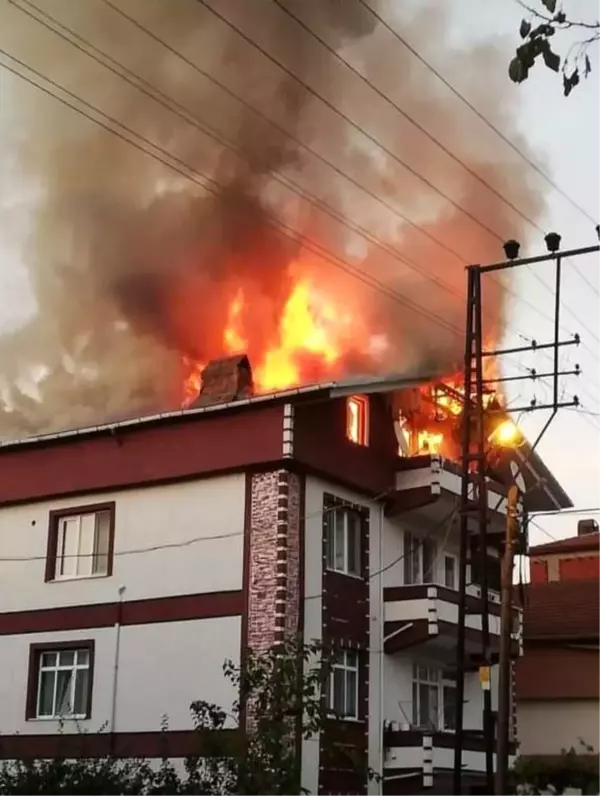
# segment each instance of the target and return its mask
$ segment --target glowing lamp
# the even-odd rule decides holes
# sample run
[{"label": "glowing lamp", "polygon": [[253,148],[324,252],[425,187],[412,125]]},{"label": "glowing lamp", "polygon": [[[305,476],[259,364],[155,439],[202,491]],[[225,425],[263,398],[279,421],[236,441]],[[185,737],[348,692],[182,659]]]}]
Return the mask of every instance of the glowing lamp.
[{"label": "glowing lamp", "polygon": [[520,431],[513,421],[508,419],[501,422],[493,431],[489,438],[492,443],[502,447],[517,447],[520,441]]}]

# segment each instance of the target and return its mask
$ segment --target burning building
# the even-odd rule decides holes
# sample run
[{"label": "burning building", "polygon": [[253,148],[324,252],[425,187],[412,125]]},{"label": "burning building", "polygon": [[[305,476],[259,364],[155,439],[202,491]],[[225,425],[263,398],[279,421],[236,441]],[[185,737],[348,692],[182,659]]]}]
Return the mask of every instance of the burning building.
[{"label": "burning building", "polygon": [[[11,683],[0,704],[0,756],[49,755],[58,747],[57,719],[65,714],[87,728],[108,724],[108,735],[87,738],[96,751],[153,756],[161,714],[170,714],[169,753],[177,759],[190,750],[188,702],[206,696],[225,705],[235,697],[221,679],[222,660],[276,642],[286,630],[333,641],[341,650],[331,705],[338,712],[316,743],[302,743],[303,780],[310,792],[364,792],[364,778],[333,763],[330,752],[340,738],[381,775],[385,793],[444,785],[452,741],[452,650],[457,626],[457,445],[462,396],[456,372],[464,337],[464,264],[494,257],[499,240],[524,239],[523,225],[543,212],[543,199],[515,152],[494,137],[474,141],[472,120],[443,98],[434,72],[421,68],[378,18],[379,4],[314,0],[256,4],[246,2],[155,3],[56,4],[38,25],[19,2],[3,9],[2,29],[29,85],[51,75],[43,104],[16,90],[11,97],[22,182],[36,195],[24,251],[35,311],[0,341],[0,551],[0,632]],[[492,45],[465,50],[464,81],[482,109],[503,107],[504,131],[516,133],[503,57]],[[475,781],[482,771],[480,688],[475,672],[481,632],[479,575],[475,563],[469,565],[468,775]],[[570,501],[534,454],[517,462],[527,483],[526,506],[563,506]],[[449,3],[428,10],[401,3],[396,18],[415,42],[443,34]],[[484,310],[485,336],[493,342],[502,335],[509,285],[490,280]],[[403,115],[319,45],[309,28],[359,69],[419,120]],[[502,527],[506,460],[489,473],[493,529]],[[73,693],[69,704],[50,686],[60,671]],[[94,118],[65,114],[64,97]],[[69,720],[61,742],[79,744]]]},{"label": "burning building", "polygon": [[[36,93],[10,92],[10,101],[8,155],[14,154],[23,188],[32,197],[25,209],[28,233],[19,241],[31,291],[32,315],[0,338],[0,439],[10,439],[169,410],[196,395],[200,370],[212,359],[245,352],[250,358],[259,392],[364,374],[451,374],[460,360],[464,319],[464,264],[494,258],[501,240],[525,238],[524,224],[543,212],[543,194],[524,172],[519,156],[493,135],[475,138],[471,117],[442,95],[436,74],[422,68],[375,15],[389,13],[375,0],[368,3],[310,0],[266,3],[258,19],[251,4],[190,3],[177,8],[158,0],[153,4],[89,4],[73,9],[47,9],[41,25],[37,13],[13,3],[2,16],[15,68],[36,81],[53,80],[41,104]],[[465,49],[464,87],[483,109],[503,107],[503,131],[518,136],[514,92],[505,79],[504,56],[492,44]],[[395,23],[415,42],[429,40],[433,29],[443,38],[450,8],[397,4]],[[502,334],[510,285],[492,278],[486,286],[485,325],[490,340]],[[357,54],[359,68],[373,85],[384,85],[392,73],[403,77],[384,91],[406,114],[402,116],[347,66]],[[93,114],[99,124],[86,121],[55,98],[59,89]],[[342,60],[325,51],[308,29],[322,39]],[[484,91],[479,77],[484,66],[489,80]]]},{"label": "burning building", "polygon": [[[325,697],[333,713],[319,736],[300,743],[303,784],[311,793],[367,793],[366,763],[383,778],[371,787],[382,793],[449,792],[454,739],[454,655],[458,617],[458,501],[461,479],[455,456],[460,397],[458,385],[390,377],[342,379],[269,392],[257,392],[249,356],[233,355],[205,366],[199,392],[185,409],[10,443],[0,446],[0,567],[0,633],[11,682],[0,703],[1,756],[79,754],[81,741],[76,729],[108,726],[107,733],[86,735],[86,753],[135,755],[168,754],[176,760],[190,753],[195,743],[187,708],[192,700],[205,698],[228,706],[236,697],[222,676],[222,659],[243,660],[243,649],[264,650],[290,633],[333,644],[339,653]],[[499,540],[505,526],[507,482],[520,470],[523,511],[569,506],[569,499],[535,453],[523,444],[490,471],[488,573],[492,651],[496,655],[499,641]],[[485,764],[482,742],[481,639],[481,575],[473,525],[467,590],[464,766],[468,786],[481,786]],[[512,654],[518,656],[522,647],[521,612],[516,606]],[[51,685],[59,668],[75,704]],[[352,764],[335,756],[340,744],[351,751]],[[169,714],[169,732],[157,731],[163,713]],[[498,682],[494,665],[491,680],[494,710]],[[519,737],[512,726],[512,754]]]}]

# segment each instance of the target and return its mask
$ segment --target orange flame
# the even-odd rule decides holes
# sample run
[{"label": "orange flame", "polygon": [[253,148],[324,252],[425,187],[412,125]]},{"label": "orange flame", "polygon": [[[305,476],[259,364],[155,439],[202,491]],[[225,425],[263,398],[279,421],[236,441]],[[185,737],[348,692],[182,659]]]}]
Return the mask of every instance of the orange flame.
[{"label": "orange flame", "polygon": [[[333,378],[341,374],[341,359],[349,350],[356,349],[356,340],[370,339],[352,311],[340,312],[333,300],[316,288],[310,278],[304,277],[295,282],[284,304],[278,324],[276,337],[265,350],[254,351],[252,319],[242,287],[237,290],[227,309],[226,321],[222,334],[220,351],[215,352],[215,356],[247,353],[251,356],[255,388],[260,392],[273,391],[296,386],[306,381],[308,376],[324,373]],[[201,372],[205,365],[185,357],[183,364],[186,375],[184,404],[189,404],[198,394],[201,384]]]},{"label": "orange flame", "polygon": [[258,387],[263,390],[275,390],[299,384],[301,380],[301,360],[303,355],[310,354],[320,359],[323,364],[331,366],[340,359],[342,352],[331,324],[337,319],[334,306],[325,300],[317,313],[311,305],[311,284],[307,281],[301,281],[295,285],[285,305],[281,319],[278,344],[266,352],[264,358],[255,371],[255,380]]},{"label": "orange flame", "polygon": [[247,346],[247,342],[241,332],[241,315],[244,304],[244,298],[242,289],[240,288],[229,308],[227,324],[224,334],[224,343],[226,351],[232,354],[244,352]]},{"label": "orange flame", "polygon": [[[254,384],[259,391],[272,391],[298,385],[303,381],[303,367],[308,357],[328,371],[332,369],[346,350],[352,324],[352,314],[341,315],[330,300],[316,291],[309,279],[300,279],[293,287],[284,305],[278,327],[277,338],[270,347],[254,360]],[[239,289],[228,309],[227,322],[223,335],[223,349],[226,354],[233,354],[247,351],[249,347],[248,334],[245,334],[243,312],[246,305],[243,290]]]}]

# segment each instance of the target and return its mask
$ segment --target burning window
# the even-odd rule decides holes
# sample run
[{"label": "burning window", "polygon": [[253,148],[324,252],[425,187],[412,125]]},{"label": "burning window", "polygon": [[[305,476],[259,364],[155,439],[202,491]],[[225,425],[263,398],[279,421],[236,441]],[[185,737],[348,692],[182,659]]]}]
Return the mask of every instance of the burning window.
[{"label": "burning window", "polygon": [[364,446],[368,445],[368,398],[360,396],[352,396],[347,399],[346,418],[346,434],[348,439],[353,443]]}]

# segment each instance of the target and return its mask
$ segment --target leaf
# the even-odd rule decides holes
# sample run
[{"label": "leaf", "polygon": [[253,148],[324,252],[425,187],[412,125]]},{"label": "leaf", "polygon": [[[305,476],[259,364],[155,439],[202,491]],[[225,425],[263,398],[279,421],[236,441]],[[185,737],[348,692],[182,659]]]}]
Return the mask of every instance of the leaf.
[{"label": "leaf", "polygon": [[584,74],[586,78],[587,78],[591,71],[591,63],[588,55],[585,56],[584,65]]},{"label": "leaf", "polygon": [[544,61],[546,66],[553,71],[558,72],[560,68],[560,56],[554,53],[551,49],[549,45],[543,49],[543,55]]},{"label": "leaf", "polygon": [[520,59],[516,57],[512,59],[509,65],[509,76],[513,83],[520,83],[524,81],[527,77],[528,72],[528,68],[524,66]]},{"label": "leaf", "polygon": [[556,8],[557,0],[541,0],[542,3],[548,11],[548,12],[552,14],[555,12]]},{"label": "leaf", "polygon": [[569,96],[572,90],[579,82],[579,74],[576,68],[571,75],[567,77],[567,75],[563,75],[563,84],[565,98]]},{"label": "leaf", "polygon": [[526,72],[534,65],[536,56],[539,49],[540,43],[540,39],[533,39],[516,49],[516,56],[521,63]]},{"label": "leaf", "polygon": [[525,39],[531,31],[531,24],[528,20],[522,19],[519,31],[522,38]]}]

